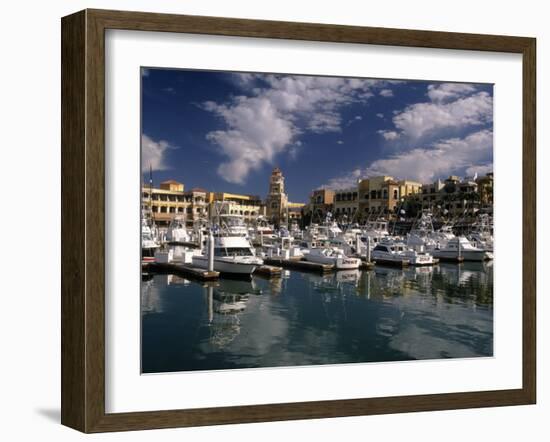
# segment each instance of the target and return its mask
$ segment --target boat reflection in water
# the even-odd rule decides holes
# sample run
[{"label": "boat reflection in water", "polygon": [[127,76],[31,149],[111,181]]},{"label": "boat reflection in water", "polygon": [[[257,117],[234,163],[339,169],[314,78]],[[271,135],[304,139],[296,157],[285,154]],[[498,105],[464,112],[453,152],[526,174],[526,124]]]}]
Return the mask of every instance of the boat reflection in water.
[{"label": "boat reflection in water", "polygon": [[164,275],[156,275],[148,281],[142,282],[142,370],[147,373],[178,371],[331,364],[493,356],[493,271],[491,263],[467,262],[460,264],[443,264],[433,267],[413,267],[405,268],[377,267],[368,271],[353,270],[336,272],[324,275],[285,271],[281,278],[264,279],[254,276],[249,280],[222,279],[206,285]]},{"label": "boat reflection in water", "polygon": [[246,308],[250,295],[261,294],[261,290],[256,289],[254,281],[222,279],[215,286],[211,285],[205,288],[208,308],[208,322],[210,330],[210,344],[218,348],[223,348],[233,341],[240,332],[240,315]]}]

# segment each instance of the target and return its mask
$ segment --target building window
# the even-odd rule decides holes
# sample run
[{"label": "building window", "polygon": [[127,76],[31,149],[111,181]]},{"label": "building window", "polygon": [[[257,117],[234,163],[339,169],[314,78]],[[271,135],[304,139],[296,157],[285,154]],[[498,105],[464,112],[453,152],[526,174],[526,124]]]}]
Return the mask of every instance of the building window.
[{"label": "building window", "polygon": [[398,189],[394,190],[393,194],[393,198],[396,199],[398,199],[398,190],[396,190]]},{"label": "building window", "polygon": [[371,193],[371,197],[372,199],[376,199],[377,198],[377,194],[376,190],[372,190]]},{"label": "building window", "polygon": [[163,206],[160,208],[160,212],[163,213],[167,213],[167,207]]},{"label": "building window", "polygon": [[388,198],[388,193],[387,189],[384,189],[383,192],[383,198],[386,199]]},{"label": "building window", "polygon": [[175,207],[170,207],[169,210],[170,213],[175,213],[176,211]]}]

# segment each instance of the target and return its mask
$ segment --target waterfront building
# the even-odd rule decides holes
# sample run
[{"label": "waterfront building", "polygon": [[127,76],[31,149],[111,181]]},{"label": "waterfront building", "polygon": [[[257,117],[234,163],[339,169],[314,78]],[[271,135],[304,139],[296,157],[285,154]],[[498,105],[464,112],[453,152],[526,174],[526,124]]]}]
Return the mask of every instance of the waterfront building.
[{"label": "waterfront building", "polygon": [[333,214],[336,220],[346,220],[351,221],[355,218],[359,205],[359,199],[358,186],[342,189],[334,190],[333,210]]},{"label": "waterfront building", "polygon": [[477,192],[478,186],[473,178],[467,177],[462,180],[457,176],[450,176],[444,181],[439,180],[429,185],[423,186],[422,193],[422,208],[427,209],[435,213],[451,217],[460,217],[468,214],[473,215],[479,208],[479,196]]},{"label": "waterfront building", "polygon": [[214,193],[210,193],[210,212],[211,216],[218,214],[226,214],[242,216],[246,223],[250,223],[256,220],[260,216],[266,216],[266,208],[259,196],[255,195],[250,195],[236,194],[221,192],[216,192]]},{"label": "waterfront building", "polygon": [[285,187],[284,185],[285,179],[280,169],[277,167],[273,169],[270,179],[269,186],[269,190],[266,201],[266,215],[269,221],[278,226],[286,219],[286,214],[288,202],[288,198],[285,192]]},{"label": "waterfront building", "polygon": [[410,180],[398,180],[399,190],[399,196],[402,201],[406,197],[411,196],[417,194],[421,192],[423,187],[422,183]]},{"label": "waterfront building", "polygon": [[155,223],[162,225],[168,225],[175,215],[185,213],[188,206],[184,192],[184,185],[174,180],[169,180],[161,183],[158,188],[153,188],[152,185],[142,187],[142,209],[151,213],[151,216]]},{"label": "waterfront building", "polygon": [[312,223],[318,223],[324,221],[328,212],[333,213],[334,196],[335,192],[330,189],[323,188],[315,190],[311,193],[309,203],[303,207],[303,214],[306,224]]},{"label": "waterfront building", "polygon": [[305,205],[304,203],[298,203],[290,202],[286,193],[285,192],[285,179],[280,168],[274,168],[270,177],[269,190],[266,200],[265,207],[265,215],[268,221],[272,223],[277,227],[287,223],[293,220],[300,220],[302,217],[302,210]]},{"label": "waterfront building", "polygon": [[365,180],[361,180],[359,184],[360,193],[362,197],[360,207],[362,218],[367,218],[375,216],[381,216],[388,217],[395,213],[396,209],[399,204],[400,198],[400,183],[390,176],[377,176]]},{"label": "waterfront building", "polygon": [[303,209],[305,207],[305,203],[300,203],[288,202],[288,211],[287,209],[288,216],[288,220],[291,221],[297,221],[297,222],[301,221],[302,217]]},{"label": "waterfront building", "polygon": [[478,190],[481,208],[484,212],[492,214],[493,212],[493,185],[494,177],[492,172],[482,177],[475,179],[478,186]]},{"label": "waterfront building", "polygon": [[168,180],[160,183],[159,187],[145,186],[142,187],[142,209],[151,213],[151,217],[156,224],[161,226],[168,225],[177,214],[185,216],[188,224],[192,224],[194,220],[208,216],[208,191],[196,188],[185,192],[185,185],[174,180]]}]

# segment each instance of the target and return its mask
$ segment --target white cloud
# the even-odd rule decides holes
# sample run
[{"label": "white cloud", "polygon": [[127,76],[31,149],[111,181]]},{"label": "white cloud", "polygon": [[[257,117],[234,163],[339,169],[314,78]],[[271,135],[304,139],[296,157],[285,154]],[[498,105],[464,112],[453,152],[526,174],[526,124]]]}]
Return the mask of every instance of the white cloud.
[{"label": "white cloud", "polygon": [[344,141],[343,140],[339,140],[338,139],[337,144],[342,145],[344,144]]},{"label": "white cloud", "polygon": [[377,133],[383,136],[385,140],[390,141],[392,141],[400,138],[400,134],[399,133],[395,131],[385,130],[378,130]]},{"label": "white cloud", "polygon": [[382,113],[378,113],[375,115],[379,118],[384,118],[384,114]]},{"label": "white cloud", "polygon": [[456,98],[473,93],[476,90],[474,86],[469,84],[453,83],[443,83],[435,85],[429,85],[427,94],[432,101],[437,102],[441,102]]},{"label": "white cloud", "polygon": [[358,178],[385,175],[389,175],[399,179],[411,179],[425,183],[429,183],[440,177],[445,177],[452,174],[465,175],[473,175],[477,169],[479,175],[492,169],[493,147],[493,133],[487,129],[470,134],[464,138],[454,138],[438,141],[425,148],[416,148],[393,156],[389,158],[377,160],[365,169],[357,169],[347,174],[331,179],[325,186],[330,188],[347,187],[356,182]]},{"label": "white cloud", "polygon": [[394,95],[392,90],[390,89],[382,89],[381,91],[380,89],[379,95],[383,97],[393,97]]},{"label": "white cloud", "polygon": [[[241,86],[244,95],[231,98],[227,103],[206,102],[202,104],[202,109],[215,113],[224,121],[226,129],[209,132],[206,138],[219,146],[221,153],[228,158],[218,168],[218,174],[228,182],[244,184],[250,172],[258,170],[265,164],[271,164],[276,156],[284,152],[289,152],[298,135],[305,132],[322,133],[341,131],[342,122],[340,111],[342,107],[372,97],[374,90],[383,87],[387,82],[379,80],[351,79],[346,78],[244,74],[236,74],[230,77],[232,82]],[[360,120],[362,116],[356,116],[354,120]]]},{"label": "white cloud", "polygon": [[324,188],[336,190],[349,188],[357,185],[358,180],[363,176],[363,171],[359,168],[350,172],[339,177],[333,178],[318,188]]},{"label": "white cloud", "polygon": [[430,182],[437,178],[452,174],[462,174],[469,168],[479,164],[485,164],[492,159],[493,135],[491,131],[484,130],[470,134],[464,138],[453,138],[436,142],[428,148],[416,148],[389,158],[375,161],[364,171],[367,176],[386,175],[391,175],[396,177],[413,179],[425,183]]},{"label": "white cloud", "polygon": [[150,70],[146,68],[142,68],[141,71],[142,78],[143,77],[149,77],[150,71]]},{"label": "white cloud", "polygon": [[173,147],[168,142],[163,140],[155,141],[145,134],[142,134],[141,144],[142,162],[142,170],[145,171],[151,168],[154,170],[164,170],[169,169],[165,162],[165,156],[166,150]]},{"label": "white cloud", "polygon": [[471,166],[467,168],[465,172],[467,176],[474,176],[476,173],[479,177],[480,176],[486,175],[488,173],[493,172],[493,164],[491,161],[491,163],[480,165]]},{"label": "white cloud", "polygon": [[358,115],[355,116],[355,117],[351,119],[347,122],[347,126],[349,126],[353,124],[354,123],[361,121],[363,119],[362,116]]},{"label": "white cloud", "polygon": [[396,128],[406,135],[412,138],[419,138],[427,133],[446,128],[461,128],[474,125],[482,125],[492,121],[493,101],[492,97],[486,92],[480,92],[473,95],[455,100],[447,103],[437,102],[418,103],[406,107],[403,111],[396,114],[393,118],[393,122]]},{"label": "white cloud", "polygon": [[228,157],[228,161],[220,164],[217,170],[218,174],[228,182],[240,184],[244,183],[250,171],[257,170],[266,162],[271,163],[275,155],[283,151],[292,141],[295,131],[291,122],[281,118],[277,110],[268,99],[256,97],[252,98],[240,97],[236,101],[228,106],[211,102],[205,103],[205,108],[216,113],[223,118],[229,129],[214,131],[207,134],[207,139],[219,145],[222,153]]}]

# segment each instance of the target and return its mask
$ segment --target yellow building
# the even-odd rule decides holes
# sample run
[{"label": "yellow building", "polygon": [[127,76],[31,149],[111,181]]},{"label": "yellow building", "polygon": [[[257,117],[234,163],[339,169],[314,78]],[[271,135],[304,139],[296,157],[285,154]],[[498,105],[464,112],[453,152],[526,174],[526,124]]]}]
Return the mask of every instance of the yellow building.
[{"label": "yellow building", "polygon": [[307,223],[319,223],[324,221],[328,212],[332,213],[334,200],[334,191],[326,188],[315,189],[311,194],[309,203],[303,209],[304,216],[308,219]]},{"label": "yellow building", "polygon": [[184,185],[175,181],[172,180],[161,183],[159,188],[154,188],[147,186],[142,186],[142,209],[151,212],[151,216],[155,223],[162,224],[168,224],[175,215],[185,213],[187,205],[185,200],[184,189]]},{"label": "yellow building", "polygon": [[377,215],[378,216],[388,216],[394,213],[399,203],[400,197],[400,183],[390,176],[379,176],[362,180],[358,183],[359,203],[359,212],[361,218]]},{"label": "yellow building", "polygon": [[481,206],[486,212],[493,213],[493,196],[494,176],[492,172],[475,180],[478,185],[478,190]]},{"label": "yellow building", "polygon": [[421,193],[422,189],[422,184],[418,182],[409,180],[398,180],[399,190],[399,195],[400,199],[420,193]]},{"label": "yellow building", "polygon": [[289,202],[287,203],[288,213],[288,219],[291,221],[295,220],[297,221],[301,219],[302,217],[302,213],[304,206],[305,208],[305,203],[299,203]]},{"label": "yellow building", "polygon": [[348,188],[335,190],[333,204],[333,214],[337,220],[343,219],[345,217],[349,221],[355,217],[359,206],[359,198],[358,187],[352,187]]},{"label": "yellow building", "polygon": [[215,216],[217,214],[227,214],[243,216],[246,223],[253,221],[259,216],[265,216],[265,206],[262,202],[259,196],[253,195],[246,195],[218,192],[210,193],[210,209],[211,216]]},{"label": "yellow building", "polygon": [[184,185],[174,180],[169,180],[160,183],[159,188],[153,188],[146,186],[142,186],[142,209],[151,212],[151,216],[155,223],[162,225],[168,225],[175,215],[185,215],[188,223],[191,224],[194,220],[208,215],[208,206],[207,202],[208,192],[202,189],[193,189],[189,191],[184,191]]}]

